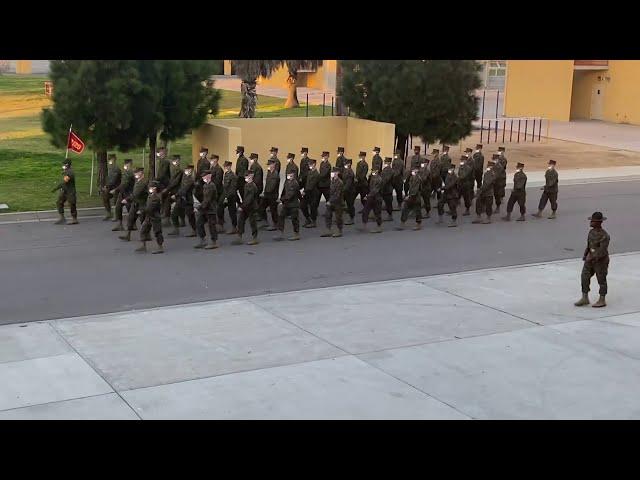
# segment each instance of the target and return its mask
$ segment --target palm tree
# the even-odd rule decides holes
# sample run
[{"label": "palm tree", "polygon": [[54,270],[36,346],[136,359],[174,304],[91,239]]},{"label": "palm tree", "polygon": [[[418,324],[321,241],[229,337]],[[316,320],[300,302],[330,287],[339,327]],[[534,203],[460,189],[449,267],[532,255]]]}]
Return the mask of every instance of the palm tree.
[{"label": "palm tree", "polygon": [[319,60],[286,60],[285,62],[287,66],[289,74],[287,79],[288,89],[288,96],[285,104],[285,108],[292,108],[299,107],[299,102],[297,96],[297,89],[298,71],[304,69],[317,69],[320,62]]},{"label": "palm tree", "polygon": [[269,78],[273,72],[283,64],[283,60],[231,60],[237,74],[241,80],[241,91],[242,99],[239,117],[244,118],[251,118],[255,117],[255,113],[257,101],[256,84],[258,77]]}]

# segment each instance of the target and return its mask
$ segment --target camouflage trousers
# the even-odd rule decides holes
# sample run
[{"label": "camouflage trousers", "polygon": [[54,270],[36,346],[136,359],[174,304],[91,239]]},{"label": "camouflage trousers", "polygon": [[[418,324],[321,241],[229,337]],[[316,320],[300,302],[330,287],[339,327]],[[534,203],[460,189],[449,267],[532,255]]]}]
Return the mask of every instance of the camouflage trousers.
[{"label": "camouflage trousers", "polygon": [[581,274],[581,285],[583,293],[588,293],[590,290],[590,285],[591,279],[595,274],[599,285],[599,294],[605,296],[608,290],[607,285],[607,278],[609,262],[609,257],[605,257],[607,258],[596,261],[585,261],[583,267]]}]

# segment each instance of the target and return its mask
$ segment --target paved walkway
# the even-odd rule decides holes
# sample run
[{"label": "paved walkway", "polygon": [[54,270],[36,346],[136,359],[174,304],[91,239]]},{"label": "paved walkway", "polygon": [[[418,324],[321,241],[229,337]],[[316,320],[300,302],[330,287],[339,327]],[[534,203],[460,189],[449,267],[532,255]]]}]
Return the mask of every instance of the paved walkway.
[{"label": "paved walkway", "polygon": [[640,253],[612,255],[608,308],[575,307],[571,304],[579,295],[580,260],[574,260],[279,294],[0,327],[0,419],[50,418],[115,419],[458,419],[636,419],[640,417],[640,302],[635,290],[640,281]]}]

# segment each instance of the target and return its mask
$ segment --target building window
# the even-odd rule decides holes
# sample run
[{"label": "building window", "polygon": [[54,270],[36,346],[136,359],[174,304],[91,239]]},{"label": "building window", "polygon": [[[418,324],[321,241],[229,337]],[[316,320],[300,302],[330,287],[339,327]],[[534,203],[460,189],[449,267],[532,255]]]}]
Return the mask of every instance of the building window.
[{"label": "building window", "polygon": [[488,77],[501,77],[505,76],[506,72],[506,61],[488,61]]}]

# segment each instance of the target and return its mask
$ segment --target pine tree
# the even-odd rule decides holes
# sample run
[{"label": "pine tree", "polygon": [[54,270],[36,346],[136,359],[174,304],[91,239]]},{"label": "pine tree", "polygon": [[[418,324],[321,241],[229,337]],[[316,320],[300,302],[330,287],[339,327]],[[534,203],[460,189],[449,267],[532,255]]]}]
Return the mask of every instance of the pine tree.
[{"label": "pine tree", "polygon": [[477,62],[468,60],[393,60],[385,61],[363,60],[343,61],[343,76],[340,94],[345,104],[361,118],[396,124],[397,148],[404,150],[409,135],[418,135],[426,143],[455,143],[472,132],[472,123],[477,117],[478,100],[474,94],[481,84],[479,74],[480,66]]},{"label": "pine tree", "polygon": [[49,134],[51,143],[56,147],[65,148],[69,126],[73,123],[73,129],[97,155],[98,163],[98,184],[103,187],[107,169],[107,151],[116,147],[124,151],[137,146],[139,139],[127,133],[135,122],[133,106],[135,96],[139,94],[142,88],[135,62],[126,60],[53,60],[50,65],[50,77],[55,86],[53,94],[53,106],[42,111],[43,130]]}]

